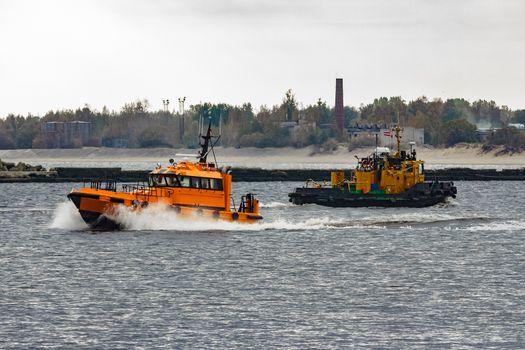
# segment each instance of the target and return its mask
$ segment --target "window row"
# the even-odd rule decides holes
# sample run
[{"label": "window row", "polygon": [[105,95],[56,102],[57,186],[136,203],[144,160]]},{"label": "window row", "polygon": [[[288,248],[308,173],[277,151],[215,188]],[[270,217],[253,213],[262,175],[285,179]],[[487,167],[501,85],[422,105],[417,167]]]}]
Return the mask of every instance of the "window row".
[{"label": "window row", "polygon": [[216,190],[223,190],[222,179],[208,178],[194,177],[175,175],[167,175],[155,174],[150,176],[150,186],[162,186],[175,187],[192,188],[196,188]]}]

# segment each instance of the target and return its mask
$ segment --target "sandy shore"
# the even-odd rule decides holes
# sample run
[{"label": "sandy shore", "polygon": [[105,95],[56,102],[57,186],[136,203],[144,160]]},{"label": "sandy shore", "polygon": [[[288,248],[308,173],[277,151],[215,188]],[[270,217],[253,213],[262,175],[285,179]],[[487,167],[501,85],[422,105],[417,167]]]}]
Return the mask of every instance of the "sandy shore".
[{"label": "sandy shore", "polygon": [[[196,154],[197,150],[160,148],[148,149],[93,148],[87,147],[80,149],[42,149],[0,150],[0,157],[3,161],[16,162],[21,161],[35,165],[40,164],[48,168],[57,166],[78,167],[86,166],[93,167],[121,167],[125,169],[149,169],[158,162],[166,164],[169,158],[180,159],[184,156],[176,156],[176,154]],[[218,147],[215,151],[219,165],[227,165],[239,167],[258,167],[268,169],[286,169],[353,168],[357,164],[354,155],[361,157],[372,153],[373,148],[359,149],[349,151],[342,147],[330,154],[314,154],[312,146],[302,149],[288,148],[245,148],[239,149]],[[425,160],[427,168],[434,169],[455,167],[486,168],[493,168],[500,169],[525,167],[525,153],[520,154],[496,156],[497,150],[487,153],[482,152],[479,145],[461,145],[453,148],[441,149],[434,149],[420,146],[417,150],[418,158]]]}]

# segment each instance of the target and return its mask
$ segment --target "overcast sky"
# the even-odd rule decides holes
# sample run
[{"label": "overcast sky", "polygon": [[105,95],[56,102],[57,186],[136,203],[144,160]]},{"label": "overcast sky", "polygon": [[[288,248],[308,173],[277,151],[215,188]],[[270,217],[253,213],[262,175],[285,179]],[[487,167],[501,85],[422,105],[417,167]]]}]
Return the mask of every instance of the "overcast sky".
[{"label": "overcast sky", "polygon": [[279,104],[289,87],[305,106],[316,102],[319,97],[334,105],[335,77],[344,78],[345,105],[358,106],[381,96],[402,96],[406,101],[425,95],[430,98],[464,97],[472,101],[479,99],[495,100],[499,105],[507,105],[513,109],[525,108],[525,0],[288,0],[104,0],[75,1],[65,0],[0,0],[0,117],[9,113],[42,115],[49,110],[83,107],[84,103],[99,110],[105,105],[118,111],[124,103],[146,98],[154,109],[162,109],[162,99],[171,99],[170,109],[175,108],[177,97],[186,96],[188,105],[203,102],[223,102],[233,104],[251,102],[254,106]]}]

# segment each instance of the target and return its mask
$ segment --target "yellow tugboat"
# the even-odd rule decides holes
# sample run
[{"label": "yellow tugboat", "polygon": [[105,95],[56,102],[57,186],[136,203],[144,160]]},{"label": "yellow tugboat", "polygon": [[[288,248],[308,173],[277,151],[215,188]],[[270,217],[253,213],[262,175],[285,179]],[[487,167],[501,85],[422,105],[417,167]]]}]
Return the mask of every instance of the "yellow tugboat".
[{"label": "yellow tugboat", "polygon": [[141,185],[122,185],[122,191],[117,191],[116,181],[98,180],[91,180],[84,184],[83,188],[73,190],[67,195],[78,209],[84,221],[93,229],[120,229],[121,225],[116,218],[115,213],[118,205],[133,210],[141,210],[154,203],[159,203],[169,206],[178,215],[249,223],[259,221],[262,217],[259,213],[259,202],[253,194],[249,193],[241,197],[240,205],[236,208],[231,197],[232,176],[229,170],[216,168],[216,163],[207,161],[208,154],[213,151],[213,147],[210,122],[205,136],[201,136],[203,140],[197,162],[183,161],[177,163],[170,159],[170,165],[166,167],[158,165],[149,175],[148,183]]},{"label": "yellow tugboat", "polygon": [[358,159],[358,164],[348,180],[344,177],[344,171],[335,171],[331,173],[331,183],[327,186],[309,179],[304,187],[296,188],[294,192],[289,194],[289,201],[299,205],[310,203],[334,207],[422,207],[431,206],[444,201],[449,197],[456,198],[457,190],[452,182],[425,181],[424,172],[424,161],[416,159],[416,151],[411,149],[409,153],[400,150],[401,138],[400,134],[401,128],[396,125],[393,129],[397,142],[397,151],[392,155],[388,149],[376,147],[376,151],[369,157]]}]

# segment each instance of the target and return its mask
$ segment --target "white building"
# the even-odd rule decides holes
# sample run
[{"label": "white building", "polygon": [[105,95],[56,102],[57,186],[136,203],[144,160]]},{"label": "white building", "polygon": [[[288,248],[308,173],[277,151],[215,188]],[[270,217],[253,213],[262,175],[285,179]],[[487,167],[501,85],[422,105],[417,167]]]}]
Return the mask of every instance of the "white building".
[{"label": "white building", "polygon": [[[396,145],[395,133],[392,129],[375,125],[372,126],[363,125],[359,126],[348,128],[348,135],[350,139],[363,135],[374,137],[377,135],[378,139],[378,145],[392,148],[392,147]],[[415,142],[416,145],[424,145],[424,128],[404,127],[401,132],[401,143],[403,147],[407,147],[410,142]]]}]

